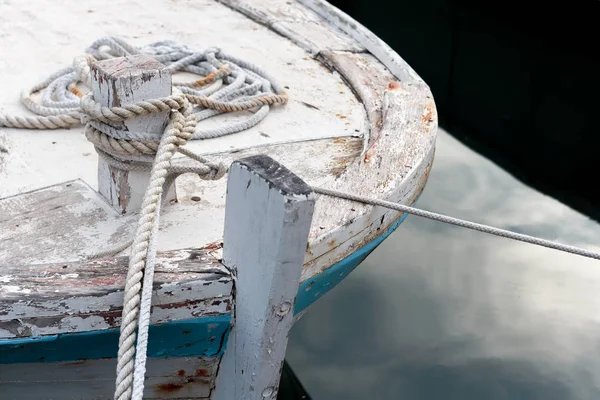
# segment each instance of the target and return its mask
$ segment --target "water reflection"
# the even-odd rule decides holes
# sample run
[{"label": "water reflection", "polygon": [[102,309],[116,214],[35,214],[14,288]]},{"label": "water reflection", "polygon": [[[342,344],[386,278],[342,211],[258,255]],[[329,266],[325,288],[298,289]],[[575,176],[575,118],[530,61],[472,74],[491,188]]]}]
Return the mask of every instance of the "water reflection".
[{"label": "water reflection", "polygon": [[[287,358],[313,399],[412,399],[525,399],[600,399],[600,262],[409,216],[402,226],[344,282],[314,305],[292,330]],[[552,199],[521,184],[487,160],[472,152],[440,129],[435,164],[427,187],[418,204],[422,208],[600,251],[600,225]]]}]

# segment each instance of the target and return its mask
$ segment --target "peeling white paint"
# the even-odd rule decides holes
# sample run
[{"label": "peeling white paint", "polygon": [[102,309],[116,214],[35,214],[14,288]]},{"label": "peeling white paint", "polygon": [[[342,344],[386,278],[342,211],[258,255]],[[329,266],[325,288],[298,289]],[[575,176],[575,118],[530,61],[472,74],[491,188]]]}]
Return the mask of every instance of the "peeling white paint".
[{"label": "peeling white paint", "polygon": [[[120,327],[123,287],[127,273],[126,258],[119,262],[109,259],[94,262],[93,267],[74,264],[57,264],[33,267],[34,270],[47,272],[39,275],[30,289],[15,285],[3,285],[0,294],[0,338],[79,332]],[[159,256],[155,278],[157,282],[153,295],[151,323],[158,323],[188,319],[210,315],[231,313],[233,283],[226,269],[206,252],[195,250],[179,250]],[[30,274],[28,267],[15,267],[12,276],[18,282],[18,274]],[[179,264],[178,273],[174,273],[172,268],[164,268],[173,264]],[[22,293],[31,293],[28,298],[23,298]],[[65,270],[73,271],[68,273],[58,273]],[[201,262],[200,257],[207,260]]]},{"label": "peeling white paint", "polygon": [[[235,159],[263,152],[272,156],[311,184],[410,204],[423,188],[435,147],[436,114],[429,89],[409,73],[396,92],[383,94],[387,85],[396,78],[358,42],[298,3],[284,4],[275,0],[222,1],[242,13],[208,0],[178,4],[177,8],[166,8],[159,2],[150,0],[140,8],[137,0],[129,1],[119,13],[99,0],[85,3],[69,0],[64,17],[60,22],[37,6],[38,23],[50,27],[40,43],[38,35],[27,34],[34,26],[20,26],[19,33],[8,37],[12,44],[31,49],[40,62],[28,63],[19,52],[10,53],[0,66],[0,84],[5,89],[0,99],[0,108],[7,112],[21,112],[18,100],[23,83],[56,67],[71,65],[71,58],[108,30],[117,29],[125,36],[137,36],[136,24],[123,23],[124,15],[135,13],[142,29],[159,14],[164,18],[152,27],[153,33],[131,43],[142,44],[167,37],[180,38],[199,49],[216,42],[240,57],[263,66],[288,88],[291,102],[283,107],[273,107],[268,118],[248,132],[190,144],[192,148],[227,164]],[[135,218],[118,216],[92,189],[97,187],[97,155],[82,157],[91,147],[77,129],[40,132],[6,130],[15,156],[8,160],[28,160],[16,175],[0,175],[3,196],[66,181],[76,182],[0,200],[0,213],[29,211],[34,203],[41,207],[20,227],[0,224],[0,240],[11,245],[0,248],[0,264],[25,264],[23,271],[3,276],[2,283],[19,282],[19,274],[32,274],[26,264],[81,260],[81,256],[129,239],[135,227]],[[25,328],[47,333],[78,331],[107,325],[118,326],[119,318],[97,320],[98,316],[121,306],[122,292],[109,274],[99,276],[107,280],[85,286],[77,283],[89,278],[84,274],[67,271],[34,271],[41,282],[56,276],[60,285],[29,289],[10,285],[1,289],[0,304],[7,314],[0,316],[0,335],[12,335],[1,324],[11,319],[20,319]],[[399,213],[352,205],[344,201],[318,197],[302,279],[313,276],[349,254],[399,217]],[[181,202],[166,206],[161,221],[160,250],[215,244],[222,242],[226,181],[204,181],[192,176],[182,176],[177,183]],[[205,279],[180,267],[186,253],[164,260],[164,270],[180,271],[176,280],[185,282],[160,284],[154,297],[156,318],[180,319],[199,313],[195,308],[168,306],[191,301],[206,302],[201,310],[222,312],[225,302],[209,306],[208,299],[231,299],[232,281]],[[32,4],[25,2],[4,9],[0,19],[0,34],[21,18]],[[89,23],[70,26],[69,40],[56,36],[63,19],[77,20],[84,13]],[[56,325],[40,326],[34,319],[57,317]],[[303,144],[277,144],[296,139],[323,139]],[[201,207],[188,199],[194,194],[202,198]],[[197,14],[199,18],[174,18],[182,13]],[[2,66],[23,65],[19,70],[3,71]],[[421,120],[431,104],[431,122]],[[370,142],[347,138],[348,134],[369,138]],[[41,43],[62,43],[60,53],[55,48]],[[239,46],[240,36],[249,43],[262,45]],[[315,53],[333,72],[311,57]],[[374,145],[362,156],[363,144]],[[209,252],[220,259],[221,248]],[[57,142],[50,153],[47,146],[51,141]],[[331,171],[343,163],[338,176]],[[25,299],[16,295],[40,293]],[[235,154],[230,149],[249,147]],[[201,38],[194,34],[200,29],[203,33]],[[44,229],[50,219],[55,224]],[[259,21],[254,23],[243,14]]]},{"label": "peeling white paint", "polygon": [[22,289],[18,286],[12,285],[3,285],[0,289],[5,292],[8,293],[18,293],[27,294],[31,293],[31,289]]}]

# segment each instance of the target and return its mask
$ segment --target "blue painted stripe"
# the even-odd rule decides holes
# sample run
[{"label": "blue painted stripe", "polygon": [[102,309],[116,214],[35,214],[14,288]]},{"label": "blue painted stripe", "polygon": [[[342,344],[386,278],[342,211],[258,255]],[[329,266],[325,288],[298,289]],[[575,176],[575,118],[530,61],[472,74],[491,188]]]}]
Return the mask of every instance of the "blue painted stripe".
[{"label": "blue painted stripe", "polygon": [[[52,362],[72,362],[82,360],[109,358],[116,358],[118,348],[119,328],[99,331],[43,336],[15,339],[0,339],[0,364]],[[155,358],[202,356],[221,356],[224,352],[231,322],[231,315],[221,315],[180,321],[150,326],[149,332],[148,357]],[[338,284],[349,274],[404,221],[409,214],[405,213],[385,232],[341,261],[335,264],[322,273],[302,283],[299,289],[295,305],[295,313],[301,312]]]},{"label": "blue painted stripe", "polygon": [[313,277],[303,282],[300,286],[296,300],[294,312],[296,314],[304,310],[347,277],[353,270],[365,260],[367,256],[389,236],[393,233],[409,214],[405,212],[387,231],[339,262],[335,264],[320,274]]},{"label": "blue painted stripe", "polygon": [[[110,329],[98,331],[42,336],[20,339],[0,340],[0,364],[52,362],[70,362],[82,360],[109,358],[115,358],[117,354],[119,335],[119,329]],[[149,331],[148,356],[154,358],[198,356],[221,356],[225,348],[231,320],[230,315],[221,315],[187,320],[178,321],[150,326]]]}]

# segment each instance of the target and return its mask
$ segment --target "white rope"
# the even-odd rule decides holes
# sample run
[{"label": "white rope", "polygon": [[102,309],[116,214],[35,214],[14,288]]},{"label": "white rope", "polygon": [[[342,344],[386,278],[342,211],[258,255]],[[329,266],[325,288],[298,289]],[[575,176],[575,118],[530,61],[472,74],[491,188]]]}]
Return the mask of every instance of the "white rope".
[{"label": "white rope", "polygon": [[[143,392],[150,309],[156,249],[156,236],[158,229],[161,196],[171,160],[178,147],[184,144],[192,137],[196,122],[189,105],[185,105],[184,114],[177,111],[173,112],[171,121],[162,138],[152,168],[150,182],[146,190],[140,213],[138,226],[134,239],[125,289],[123,315],[119,345],[115,399],[124,400],[130,399],[141,400]],[[136,336],[136,324],[139,332],[137,348],[133,349]],[[140,300],[140,290],[142,295]]]},{"label": "white rope", "polygon": [[594,259],[600,260],[600,253],[573,246],[567,245],[544,239],[509,231],[448,216],[407,206],[397,203],[342,192],[313,186],[312,190],[316,193],[324,195],[375,206],[379,206],[415,215],[437,221],[462,227],[493,235],[553,249],[572,254]]},{"label": "white rope", "polygon": [[[194,173],[205,179],[219,179],[228,171],[222,163],[216,164],[182,147],[190,140],[212,138],[239,132],[257,124],[267,116],[270,105],[287,103],[287,96],[279,85],[258,67],[222,53],[219,48],[210,48],[203,52],[192,51],[185,46],[169,41],[154,43],[139,49],[118,38],[105,37],[94,42],[83,55],[75,57],[71,67],[60,70],[21,95],[21,102],[37,116],[12,116],[0,114],[0,127],[36,129],[60,129],[85,124],[86,138],[94,145],[98,155],[112,165],[123,170],[150,170],[150,180],[144,196],[134,239],[93,255],[89,258],[113,255],[132,245],[124,296],[115,385],[115,400],[141,400],[143,396],[153,281],[161,204],[166,200],[164,195],[177,176],[183,173]],[[196,81],[174,85],[174,94],[163,99],[154,99],[120,107],[105,107],[95,102],[92,93],[82,94],[77,87],[78,82],[90,88],[90,65],[93,61],[142,53],[149,54],[167,66],[172,72],[184,71],[203,76]],[[162,111],[171,111],[169,123],[162,136],[141,132],[131,132],[115,128],[108,124]],[[236,112],[259,109],[240,120],[210,129],[196,129],[197,122],[225,112]],[[42,91],[40,103],[34,102],[31,97],[37,91]],[[173,156],[177,150],[188,158],[174,160]]]},{"label": "white rope", "polygon": [[[268,115],[270,104],[286,102],[285,92],[279,84],[257,66],[224,53],[218,48],[212,47],[202,52],[194,51],[183,45],[170,41],[156,42],[140,48],[135,47],[116,37],[105,37],[95,41],[84,53],[74,58],[72,66],[59,70],[42,82],[22,93],[21,102],[37,116],[15,116],[0,114],[0,127],[31,129],[54,129],[69,128],[82,124],[81,95],[76,86],[79,82],[89,88],[90,84],[89,72],[92,61],[137,54],[148,54],[164,64],[173,72],[182,71],[189,72],[205,77],[195,82],[174,84],[200,108],[194,111],[198,122],[226,112],[259,107],[258,111],[211,129],[206,129],[199,126],[192,139],[199,140],[219,137],[243,131],[256,125]],[[225,103],[238,110],[206,109],[207,102],[212,102],[213,106],[219,106],[218,102]],[[31,99],[32,94],[44,89],[39,104]],[[115,138],[122,138],[117,130],[108,128],[102,132],[108,135],[116,134]],[[127,137],[135,140],[156,139],[142,134],[138,137]],[[277,101],[261,101],[265,96]]]}]

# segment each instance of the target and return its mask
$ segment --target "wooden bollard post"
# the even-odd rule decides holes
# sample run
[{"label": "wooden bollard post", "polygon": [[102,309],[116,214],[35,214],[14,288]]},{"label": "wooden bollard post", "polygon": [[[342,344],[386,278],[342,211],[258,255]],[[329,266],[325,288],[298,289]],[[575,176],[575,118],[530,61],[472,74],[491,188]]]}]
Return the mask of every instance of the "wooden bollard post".
[{"label": "wooden bollard post", "polygon": [[315,201],[310,187],[286,168],[267,156],[254,156],[236,161],[231,166],[228,181],[226,202],[223,262],[236,276],[235,322],[229,337],[220,367],[213,399],[222,400],[276,400],[287,344],[289,331],[293,323],[293,312],[306,250]]},{"label": "wooden bollard post", "polygon": [[[146,55],[135,55],[94,62],[91,67],[91,85],[95,100],[102,105],[110,107],[127,105],[141,101],[169,96],[172,92],[172,76],[170,71],[161,63]],[[123,214],[130,213],[140,208],[150,175],[150,171],[124,171],[110,165],[100,158],[98,165],[98,191],[114,209]],[[124,129],[130,132],[137,132],[148,133],[159,139],[168,123],[169,111],[133,118],[120,123],[112,124],[115,128]],[[174,183],[167,195],[167,200],[176,199]]]}]

